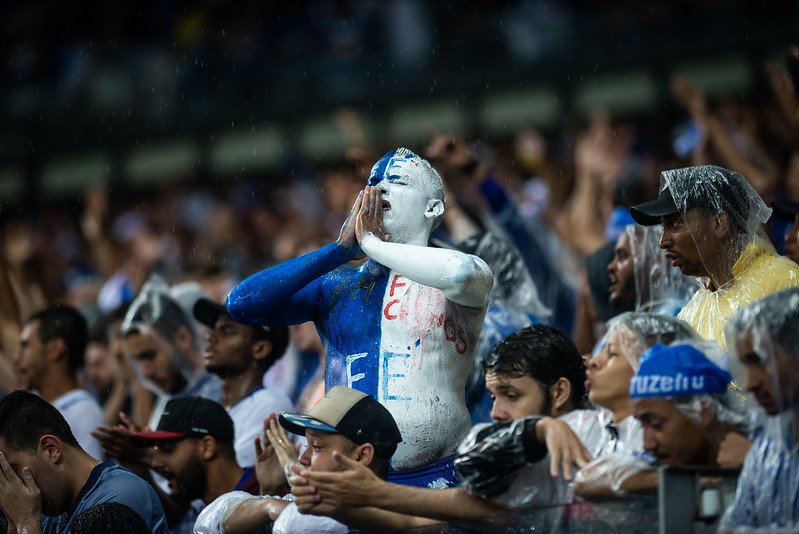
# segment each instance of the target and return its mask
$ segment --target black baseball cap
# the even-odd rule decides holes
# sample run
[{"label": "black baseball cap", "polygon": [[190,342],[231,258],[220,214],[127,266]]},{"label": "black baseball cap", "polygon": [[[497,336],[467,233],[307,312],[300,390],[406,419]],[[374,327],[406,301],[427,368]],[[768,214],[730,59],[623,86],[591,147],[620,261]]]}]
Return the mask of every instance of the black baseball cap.
[{"label": "black baseball cap", "polygon": [[[272,345],[272,353],[277,357],[281,356],[285,351],[288,344],[289,335],[287,327],[283,326],[248,325],[255,329],[260,339],[265,339],[270,341]],[[196,301],[193,310],[194,317],[201,323],[213,329],[219,316],[223,314],[230,315],[225,306],[215,302],[207,298],[201,298]]]},{"label": "black baseball cap", "polygon": [[660,218],[678,214],[679,210],[677,207],[669,188],[664,188],[655,200],[647,202],[631,207],[630,212],[634,220],[638,223],[644,226],[651,226],[662,223]]},{"label": "black baseball cap", "polygon": [[[715,165],[705,165],[665,171],[661,173],[661,181],[670,185],[661,190],[657,199],[631,207],[630,212],[635,221],[644,226],[651,226],[662,223],[661,218],[678,214],[697,207],[701,207],[729,212],[737,218],[745,222],[750,212],[745,187],[746,179],[738,173]],[[684,196],[684,209],[678,208],[670,188],[677,182],[680,194]]]},{"label": "black baseball cap", "polygon": [[372,443],[377,456],[389,460],[402,440],[402,436],[392,415],[387,409],[372,397],[362,392],[342,386],[335,386],[315,405],[307,415],[299,414],[282,413],[279,418],[280,423],[286,430],[303,436],[306,429],[310,429],[341,434],[357,444]]},{"label": "black baseball cap", "polygon": [[212,400],[197,396],[185,396],[171,399],[166,405],[158,423],[157,430],[131,433],[129,437],[130,442],[136,447],[152,447],[158,441],[188,437],[198,437],[211,436],[221,442],[234,443],[234,427],[233,422],[226,410],[221,404]]},{"label": "black baseball cap", "polygon": [[786,200],[773,200],[772,205],[773,213],[777,218],[788,221],[793,221],[796,215],[799,214],[799,202]]}]

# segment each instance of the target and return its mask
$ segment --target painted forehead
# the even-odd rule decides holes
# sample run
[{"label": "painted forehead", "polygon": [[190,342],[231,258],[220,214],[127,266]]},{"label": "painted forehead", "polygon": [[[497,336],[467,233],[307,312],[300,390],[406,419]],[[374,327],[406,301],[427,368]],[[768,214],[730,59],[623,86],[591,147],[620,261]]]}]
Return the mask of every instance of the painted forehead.
[{"label": "painted forehead", "polygon": [[424,160],[412,152],[405,149],[399,149],[386,153],[373,167],[367,185],[376,185],[385,180],[389,181],[402,179],[423,182],[430,178],[428,176],[429,171],[426,166]]}]

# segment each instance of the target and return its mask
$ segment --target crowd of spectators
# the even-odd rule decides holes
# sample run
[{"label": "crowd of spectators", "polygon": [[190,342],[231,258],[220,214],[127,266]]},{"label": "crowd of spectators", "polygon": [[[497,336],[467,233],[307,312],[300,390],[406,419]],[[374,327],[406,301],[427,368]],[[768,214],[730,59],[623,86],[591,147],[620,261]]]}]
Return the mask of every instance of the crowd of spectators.
[{"label": "crowd of spectators", "polygon": [[[430,143],[409,149],[428,159],[442,177],[447,200],[440,225],[429,233],[429,247],[457,259],[479,257],[472,275],[486,303],[456,292],[459,305],[484,311],[481,339],[475,340],[466,394],[472,422],[506,424],[487,432],[476,427],[463,443],[475,442],[478,452],[458,450],[463,487],[445,490],[442,508],[423,514],[417,509],[353,512],[316,484],[334,480],[315,476],[317,429],[337,431],[353,442],[331,458],[390,496],[393,476],[380,466],[406,445],[398,438],[376,454],[329,417],[319,391],[336,391],[326,344],[302,323],[277,336],[273,326],[248,317],[253,304],[222,306],[229,294],[251,298],[243,279],[331,244],[370,251],[351,219],[381,202],[372,165],[403,140],[371,141],[353,109],[337,109],[336,119],[350,146],[336,162],[320,165],[289,151],[274,171],[223,176],[180,176],[152,189],[94,186],[64,204],[43,203],[31,214],[6,205],[0,213],[0,390],[15,404],[47,415],[40,428],[59,427],[44,448],[80,462],[80,475],[37,464],[33,474],[64,474],[63,487],[95,483],[94,469],[116,474],[106,457],[133,469],[155,489],[147,491],[148,526],[156,531],[190,529],[202,508],[235,489],[272,496],[261,519],[269,523],[286,511],[324,515],[372,531],[378,525],[415,526],[427,520],[401,518],[418,514],[444,520],[462,516],[463,510],[486,513],[529,502],[532,474],[500,492],[470,491],[481,483],[482,442],[517,452],[529,465],[551,456],[552,473],[571,481],[570,463],[579,468],[574,485],[549,488],[562,501],[657,488],[651,469],[657,463],[743,466],[751,478],[756,457],[730,453],[723,440],[731,432],[795,470],[796,454],[786,412],[795,408],[793,376],[782,368],[795,355],[785,331],[796,325],[791,290],[764,304],[749,302],[799,282],[795,243],[799,239],[799,102],[790,62],[764,64],[762,93],[711,98],[687,79],[672,79],[671,94],[683,111],[680,132],[642,130],[635,117],[599,112],[571,119],[555,132],[525,128],[504,139],[452,134],[428,125]],[[561,391],[559,377],[543,381],[553,403],[509,416],[497,388],[533,372],[491,371],[501,340],[539,322],[557,329],[586,361],[587,383]],[[678,381],[691,373],[726,384],[736,377],[735,357],[747,368],[746,385],[767,413],[785,423],[743,425],[748,404],[730,407],[724,387],[696,387],[686,392],[716,400],[669,399],[674,405],[653,403],[645,385],[653,374]],[[173,396],[200,395],[218,401],[231,416],[223,430],[204,430],[167,423]],[[745,283],[763,290],[750,300],[734,295],[708,319],[709,302],[744,278],[739,260],[750,255],[777,265],[764,280]],[[669,435],[658,436],[653,420],[656,410],[678,410],[687,420],[685,432],[712,430],[694,450],[670,452]],[[261,428],[234,410],[261,386],[275,392]],[[769,506],[745,502],[762,484],[745,480],[725,524],[751,520]],[[64,395],[84,389],[94,395],[91,433],[68,415]],[[88,334],[84,344],[70,345],[56,314],[72,307],[80,311]],[[715,189],[723,176],[722,198],[734,197],[731,207],[694,204],[692,187],[706,182]],[[326,9],[347,14],[348,4],[319,3],[309,12],[286,8],[285,17],[333,21]],[[690,210],[711,209],[707,226],[693,226],[683,245],[671,245]],[[193,17],[212,16],[207,13],[162,11],[161,25],[174,24],[189,41]],[[767,386],[751,383],[753,369],[780,362],[763,380],[778,378],[777,401],[758,395]],[[296,52],[304,34],[289,24],[265,35]],[[192,461],[178,462],[169,440],[190,436],[199,440]],[[30,389],[58,408],[76,436],[69,440],[57,415],[13,390]],[[221,364],[223,341],[235,331],[248,340],[236,359]],[[286,305],[260,321],[322,320],[315,311],[308,318]],[[364,43],[373,36],[377,5],[359,6]],[[317,36],[312,42],[348,60],[346,44]],[[664,226],[658,244],[669,251],[666,264],[648,231],[635,223]],[[249,451],[227,429],[238,424],[259,444]],[[72,513],[64,504],[48,502],[45,484],[40,512]],[[200,464],[220,483],[191,486]],[[311,445],[293,470],[282,471],[298,454],[288,441]],[[797,491],[787,477],[775,491],[774,503]],[[780,509],[774,516],[795,527],[799,511]],[[232,63],[249,64],[245,46],[229,51]],[[190,486],[202,505],[175,499]],[[15,448],[12,429],[3,430],[0,446]],[[415,427],[393,412],[389,428]],[[586,386],[589,407],[568,396]],[[148,440],[155,450],[135,449],[130,437]],[[698,249],[697,270],[687,268],[690,247]],[[286,413],[291,405],[323,426]],[[15,67],[47,78],[46,67]],[[410,493],[434,509],[438,498]],[[296,509],[283,499],[293,488],[298,498]],[[30,489],[30,469],[16,481]],[[358,394],[346,401],[349,411],[363,398]],[[724,330],[734,315],[740,331]],[[703,410],[712,404],[714,420],[706,421]],[[20,447],[29,452],[35,428]],[[667,370],[652,364],[676,360]],[[692,349],[665,348],[679,341]],[[0,497],[14,492],[0,483]],[[357,461],[376,474],[357,471]],[[785,54],[799,62],[799,49]],[[493,290],[484,273],[493,270]],[[64,337],[63,349],[49,342]],[[317,472],[338,471],[333,463]],[[740,332],[756,332],[741,342]]]}]

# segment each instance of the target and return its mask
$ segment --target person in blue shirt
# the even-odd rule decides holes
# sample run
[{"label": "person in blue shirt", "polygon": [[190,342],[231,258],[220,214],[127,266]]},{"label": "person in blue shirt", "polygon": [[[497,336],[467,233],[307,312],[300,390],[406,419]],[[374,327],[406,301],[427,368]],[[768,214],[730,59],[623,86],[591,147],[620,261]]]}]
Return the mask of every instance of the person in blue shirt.
[{"label": "person in blue shirt", "polygon": [[167,527],[163,509],[154,490],[143,480],[123,467],[93,458],[80,447],[64,418],[54,407],[36,395],[22,391],[15,391],[0,399],[0,506],[12,529],[18,532],[41,532],[45,534],[67,534],[74,518],[85,510],[104,502],[118,502],[133,509],[154,533],[167,533]]},{"label": "person in blue shirt", "polygon": [[799,405],[799,288],[790,288],[772,294],[741,309],[727,325],[726,333],[732,357],[744,365],[745,371],[744,388],[751,393],[759,406],[762,426],[746,457],[739,477],[735,500],[721,520],[721,531],[742,528],[753,528],[784,532],[795,532],[799,526]]},{"label": "person in blue shirt", "polygon": [[[327,345],[325,390],[341,384],[374,396],[395,418],[404,438],[392,459],[390,479],[423,486],[446,487],[458,484],[452,461],[458,444],[472,426],[464,397],[465,384],[493,285],[493,273],[482,259],[457,250],[429,247],[430,232],[439,224],[444,212],[444,188],[441,178],[427,161],[403,147],[385,154],[373,167],[367,185],[356,201],[337,241],[313,252],[288,261],[244,279],[228,296],[227,307],[234,320],[247,324],[288,325],[313,320]],[[364,256],[370,258],[355,269],[346,263]]]}]

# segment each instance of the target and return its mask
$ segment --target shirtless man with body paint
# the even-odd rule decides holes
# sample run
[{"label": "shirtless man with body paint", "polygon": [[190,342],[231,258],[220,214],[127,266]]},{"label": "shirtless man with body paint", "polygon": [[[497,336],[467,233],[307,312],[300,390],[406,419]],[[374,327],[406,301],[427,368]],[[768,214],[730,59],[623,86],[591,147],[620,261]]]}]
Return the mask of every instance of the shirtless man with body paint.
[{"label": "shirtless man with body paint", "polygon": [[[451,461],[457,446],[470,428],[470,417],[464,401],[464,388],[493,282],[491,270],[480,258],[454,250],[428,247],[429,234],[439,223],[444,211],[444,188],[440,177],[427,161],[403,147],[385,155],[374,165],[366,187],[358,197],[337,241],[309,254],[288,261],[247,278],[228,295],[227,306],[233,319],[247,324],[286,325],[312,320],[327,343],[326,391],[337,385],[355,388],[377,398],[395,417],[404,439],[392,459],[389,480],[414,485],[444,488],[459,483]],[[344,264],[361,256],[361,252],[370,258],[356,269]]]}]

